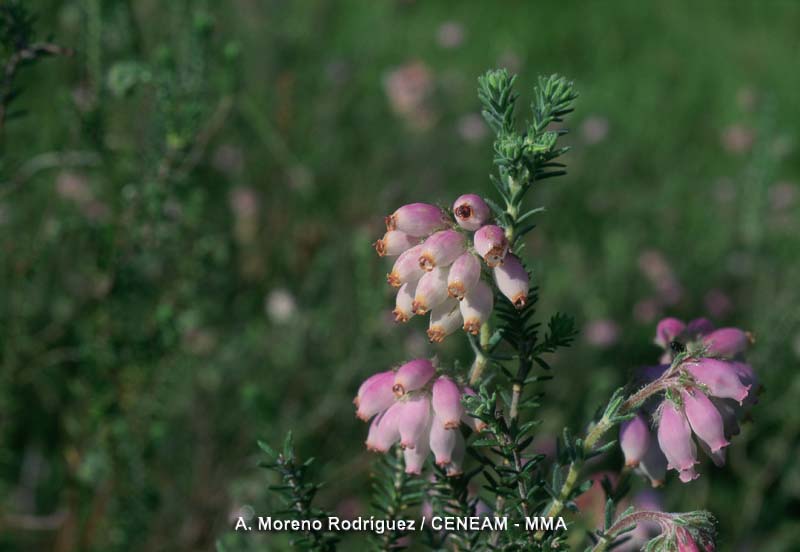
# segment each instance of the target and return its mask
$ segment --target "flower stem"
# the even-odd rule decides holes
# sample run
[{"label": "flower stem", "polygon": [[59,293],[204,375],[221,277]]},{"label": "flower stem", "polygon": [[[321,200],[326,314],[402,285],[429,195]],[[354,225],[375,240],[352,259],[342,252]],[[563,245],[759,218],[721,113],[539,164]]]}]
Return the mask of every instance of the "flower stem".
[{"label": "flower stem", "polygon": [[491,335],[491,328],[488,322],[484,322],[481,327],[479,338],[479,349],[476,349],[475,354],[475,358],[470,372],[469,383],[471,386],[475,386],[480,380],[484,370],[488,362],[488,358],[485,354],[488,352],[489,342]]},{"label": "flower stem", "polygon": [[600,535],[597,543],[591,550],[591,552],[605,552],[614,541],[620,532],[643,521],[652,521],[658,523],[663,528],[674,522],[675,516],[669,513],[654,511],[649,511],[643,510],[634,512],[619,519],[610,527]]},{"label": "flower stem", "polygon": [[[638,407],[649,397],[674,385],[678,381],[670,376],[668,372],[662,377],[652,382],[630,396],[623,403],[613,419],[605,415],[595,424],[591,427],[584,440],[581,454],[570,463],[567,475],[556,499],[551,502],[544,515],[546,517],[555,517],[562,511],[574,488],[578,482],[579,475],[584,462],[584,458],[595,450],[599,442],[606,433],[618,424],[617,416],[625,414]],[[534,535],[537,541],[543,540],[544,532],[540,530]]]}]

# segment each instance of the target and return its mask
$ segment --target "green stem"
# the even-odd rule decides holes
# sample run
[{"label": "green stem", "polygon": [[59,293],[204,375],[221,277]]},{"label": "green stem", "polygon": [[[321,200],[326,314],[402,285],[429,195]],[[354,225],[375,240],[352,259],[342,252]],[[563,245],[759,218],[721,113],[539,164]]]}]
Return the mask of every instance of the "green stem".
[{"label": "green stem", "polygon": [[479,382],[489,359],[486,355],[488,352],[489,341],[491,336],[491,328],[488,322],[486,322],[481,326],[479,338],[479,348],[475,353],[475,359],[472,366],[469,377],[469,382],[470,386],[476,386]]},{"label": "green stem", "polygon": [[[623,415],[637,408],[648,398],[654,394],[667,389],[677,383],[677,379],[670,377],[662,377],[652,382],[629,397],[621,406],[614,419],[610,419],[605,415],[595,424],[590,429],[583,443],[582,453],[570,463],[566,479],[562,485],[557,498],[551,502],[544,515],[546,517],[554,517],[561,513],[574,488],[578,482],[580,471],[583,465],[585,457],[594,451],[602,437],[618,423],[618,416]],[[544,531],[539,531],[535,535],[537,542],[544,538]],[[665,376],[670,375],[668,370]]]},{"label": "green stem", "polygon": [[671,514],[663,512],[641,510],[630,514],[619,519],[610,527],[600,535],[597,543],[591,550],[591,552],[605,552],[618,536],[620,532],[643,521],[650,521],[658,523],[662,528],[674,522],[675,517]]}]

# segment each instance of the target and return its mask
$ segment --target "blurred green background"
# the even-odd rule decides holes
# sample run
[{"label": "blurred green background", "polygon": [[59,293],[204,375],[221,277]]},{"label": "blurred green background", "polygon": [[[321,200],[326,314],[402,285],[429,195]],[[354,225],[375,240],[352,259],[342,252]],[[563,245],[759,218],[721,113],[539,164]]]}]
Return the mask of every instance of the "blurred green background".
[{"label": "blurred green background", "polygon": [[[766,389],[722,470],[704,464],[701,479],[685,486],[672,476],[661,499],[667,510],[711,509],[719,518],[720,550],[792,551],[800,540],[800,375],[800,159],[798,155],[800,7],[796,2],[531,2],[177,1],[24,1],[37,16],[37,36],[76,50],[74,57],[53,57],[19,70],[16,108],[26,113],[5,123],[0,154],[0,550],[211,550],[218,538],[231,550],[284,550],[285,537],[231,534],[232,519],[241,512],[267,513],[274,507],[255,441],[278,442],[293,428],[301,455],[318,457],[315,475],[326,482],[318,503],[347,517],[369,511],[367,484],[372,457],[361,447],[367,427],[354,418],[351,399],[363,377],[412,356],[434,354],[469,363],[467,340],[459,332],[437,348],[426,344],[421,320],[399,328],[390,321],[393,300],[383,278],[390,264],[369,247],[382,232],[383,216],[407,201],[451,202],[463,192],[490,194],[491,138],[477,111],[476,77],[498,65],[518,73],[524,111],[537,75],[559,71],[575,81],[581,97],[569,122],[569,176],[544,182],[530,203],[547,206],[526,248],[548,312],[574,313],[583,331],[574,347],[553,360],[555,379],[546,384],[540,447],[546,449],[565,423],[576,431],[635,367],[658,359],[652,336],[659,316],[710,316],[717,324],[744,326],[758,337],[750,358]],[[613,455],[599,469],[621,465]],[[359,550],[357,536],[342,549]]]}]

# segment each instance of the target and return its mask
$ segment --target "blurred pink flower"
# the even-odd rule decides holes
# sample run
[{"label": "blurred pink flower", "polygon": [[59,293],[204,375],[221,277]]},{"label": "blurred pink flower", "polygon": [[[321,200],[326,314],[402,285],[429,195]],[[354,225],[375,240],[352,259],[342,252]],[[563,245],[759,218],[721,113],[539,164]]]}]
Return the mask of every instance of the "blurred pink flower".
[{"label": "blurred pink flower", "polygon": [[741,154],[748,152],[751,148],[755,140],[754,132],[750,128],[738,123],[729,126],[723,130],[721,138],[724,149],[730,153]]},{"label": "blurred pink flower", "polygon": [[412,61],[390,71],[384,78],[384,88],[393,111],[403,119],[413,128],[417,130],[425,130],[431,127],[435,117],[430,105],[430,100],[434,90],[434,82],[432,73],[425,63],[418,61]]},{"label": "blurred pink flower", "polygon": [[769,193],[770,205],[774,211],[782,211],[790,209],[795,204],[798,195],[797,186],[791,182],[783,181],[772,185],[769,189]]},{"label": "blurred pink flower", "polygon": [[458,121],[457,126],[460,137],[469,143],[476,143],[482,141],[488,134],[488,128],[481,116],[475,113],[471,113],[462,116]]},{"label": "blurred pink flower", "polygon": [[590,344],[597,347],[604,348],[611,346],[618,341],[620,330],[619,326],[612,320],[608,319],[598,319],[590,322],[587,326],[585,332],[586,341]]},{"label": "blurred pink flower", "polygon": [[462,45],[465,39],[466,34],[463,26],[461,23],[454,21],[447,21],[440,25],[437,31],[437,43],[443,48],[451,49],[456,48]]},{"label": "blurred pink flower", "polygon": [[633,308],[633,315],[636,320],[642,323],[649,323],[655,320],[661,314],[661,307],[658,301],[654,298],[645,298],[636,303]]},{"label": "blurred pink flower", "polygon": [[585,143],[592,145],[602,142],[607,138],[609,130],[609,122],[607,118],[599,115],[592,115],[584,120],[580,127],[581,136]]},{"label": "blurred pink flower", "polygon": [[361,515],[364,510],[363,505],[360,499],[351,495],[350,497],[345,497],[338,502],[335,509],[338,515],[345,519],[354,519]]},{"label": "blurred pink flower", "polygon": [[56,191],[62,198],[79,203],[85,203],[93,200],[93,195],[85,178],[75,173],[66,171],[60,173],[56,179]]},{"label": "blurred pink flower", "polygon": [[651,283],[656,289],[662,302],[668,305],[673,305],[679,301],[682,296],[683,290],[666,258],[660,251],[654,250],[646,250],[641,253],[639,257],[639,267]]},{"label": "blurred pink flower", "polygon": [[704,302],[707,311],[715,318],[724,318],[732,310],[733,306],[731,299],[722,290],[716,289],[709,290],[705,295]]},{"label": "blurred pink flower", "polygon": [[237,217],[246,218],[251,218],[257,215],[258,211],[258,195],[252,188],[241,186],[233,189],[230,194],[230,202],[231,208]]},{"label": "blurred pink flower", "polygon": [[522,60],[516,52],[509,50],[507,50],[498,57],[496,65],[500,67],[505,68],[512,73],[518,73],[522,66]]},{"label": "blurred pink flower", "polygon": [[56,178],[56,193],[65,200],[75,203],[85,218],[92,222],[101,222],[107,220],[111,215],[111,209],[103,202],[95,198],[86,178],[81,175],[67,171],[63,171]]}]

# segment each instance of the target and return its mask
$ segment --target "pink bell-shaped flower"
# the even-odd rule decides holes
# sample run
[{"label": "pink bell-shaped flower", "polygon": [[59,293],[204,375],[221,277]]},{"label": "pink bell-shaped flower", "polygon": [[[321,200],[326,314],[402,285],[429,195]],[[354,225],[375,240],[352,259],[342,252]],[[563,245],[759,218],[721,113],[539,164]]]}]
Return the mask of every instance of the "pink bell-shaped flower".
[{"label": "pink bell-shaped flower", "polygon": [[696,447],[692,439],[692,432],[689,423],[681,410],[669,400],[663,400],[657,435],[659,445],[668,461],[668,467],[679,472],[681,481],[687,482],[698,477],[693,467],[697,463],[696,454]]},{"label": "pink bell-shaped flower", "polygon": [[749,337],[747,333],[737,328],[721,328],[711,332],[703,337],[703,344],[707,347],[706,351],[709,356],[717,356],[721,357],[732,358],[746,351],[750,343]]},{"label": "pink bell-shaped flower", "polygon": [[465,252],[456,259],[451,266],[448,274],[447,289],[450,296],[460,300],[477,284],[480,278],[481,270],[480,261],[471,252]]},{"label": "pink bell-shaped flower", "polygon": [[655,343],[665,349],[669,346],[669,344],[681,335],[686,328],[685,323],[675,318],[664,318],[658,323],[656,331]]},{"label": "pink bell-shaped flower", "polygon": [[397,256],[419,243],[419,239],[399,230],[387,231],[383,237],[375,242],[374,246],[379,256]]},{"label": "pink bell-shaped flower", "polygon": [[479,333],[481,325],[488,320],[493,308],[494,302],[494,295],[492,289],[483,281],[478,281],[474,287],[459,304],[461,315],[463,319],[463,330],[476,336]]},{"label": "pink bell-shaped flower", "polygon": [[395,304],[395,308],[392,312],[396,322],[406,322],[414,315],[413,310],[413,302],[416,291],[417,282],[407,282],[401,286],[396,295]]},{"label": "pink bell-shaped flower", "polygon": [[729,444],[724,434],[724,426],[721,414],[710,400],[701,390],[694,388],[682,390],[681,395],[686,416],[692,429],[699,439],[706,444],[713,454]]},{"label": "pink bell-shaped flower", "polygon": [[433,234],[427,238],[423,244],[418,261],[421,269],[425,271],[430,271],[437,267],[445,267],[451,264],[460,256],[465,252],[465,239],[463,234],[455,230],[443,230]]},{"label": "pink bell-shaped flower", "polygon": [[452,298],[446,300],[431,311],[429,326],[427,333],[430,342],[435,343],[441,343],[446,337],[459,329],[462,325],[462,319],[458,301]]},{"label": "pink bell-shaped flower", "polygon": [[444,302],[448,298],[447,287],[448,268],[435,268],[429,272],[425,273],[419,281],[416,287],[414,300],[412,304],[412,309],[415,314],[421,315]]},{"label": "pink bell-shaped flower", "polygon": [[391,271],[387,276],[387,281],[391,286],[399,288],[405,283],[416,282],[421,278],[424,273],[419,267],[418,261],[419,255],[422,249],[422,243],[407,250],[400,255],[395,262]]},{"label": "pink bell-shaped flower", "polygon": [[489,220],[491,213],[490,207],[487,204],[481,197],[475,194],[466,194],[459,197],[453,204],[453,213],[458,224],[463,228],[467,230],[474,231],[478,229]]},{"label": "pink bell-shaped flower", "polygon": [[400,439],[400,435],[398,427],[397,409],[393,407],[374,418],[371,424],[366,442],[367,449],[371,451],[384,453],[388,451],[390,447]]},{"label": "pink bell-shaped flower", "polygon": [[489,267],[496,267],[503,263],[509,248],[509,243],[504,231],[501,227],[494,225],[486,225],[477,230],[474,235],[473,239],[475,250],[483,259]]},{"label": "pink bell-shaped flower", "polygon": [[394,403],[395,397],[392,388],[394,381],[394,372],[391,370],[375,374],[363,382],[359,389],[357,396],[353,401],[357,408],[356,416],[365,421],[369,420],[374,415],[387,409]]},{"label": "pink bell-shaped flower", "polygon": [[731,363],[711,358],[704,358],[694,362],[688,362],[684,364],[686,371],[699,383],[707,387],[710,395],[717,397],[734,399],[741,404],[748,395],[751,386],[743,384]]},{"label": "pink bell-shaped flower", "polygon": [[435,368],[430,360],[426,359],[415,359],[404,364],[394,373],[393,388],[393,392],[397,397],[401,397],[410,391],[417,390],[425,386],[435,373]]},{"label": "pink bell-shaped flower", "polygon": [[399,208],[385,219],[387,230],[398,230],[415,237],[423,237],[447,226],[447,218],[438,206],[422,203],[411,203],[403,206]]},{"label": "pink bell-shaped flower", "polygon": [[445,429],[443,421],[434,416],[430,431],[430,447],[435,456],[436,464],[442,466],[449,464],[452,460],[452,454],[456,445],[457,437],[461,435],[458,429]]},{"label": "pink bell-shaped flower", "polygon": [[526,305],[529,289],[529,276],[523,265],[516,256],[512,254],[507,254],[504,260],[503,264],[494,268],[494,275],[496,283],[500,292],[508,298],[517,309],[521,309]]},{"label": "pink bell-shaped flower", "polygon": [[[421,441],[421,436],[426,433],[430,423],[430,400],[427,396],[421,395],[409,396],[406,400],[398,402],[393,408],[397,408],[398,421],[397,422],[401,440],[401,446],[404,448],[415,448]],[[425,443],[427,447],[427,439]]]},{"label": "pink bell-shaped flower", "polygon": [[624,454],[626,466],[631,467],[637,467],[644,457],[648,449],[651,445],[650,431],[647,422],[642,414],[637,413],[635,417],[622,423],[620,429],[620,446]]},{"label": "pink bell-shaped flower", "polygon": [[461,400],[461,392],[458,386],[453,380],[446,376],[440,376],[434,383],[432,390],[432,404],[435,415],[447,429],[455,429],[459,426],[461,418],[464,413],[464,409]]}]

